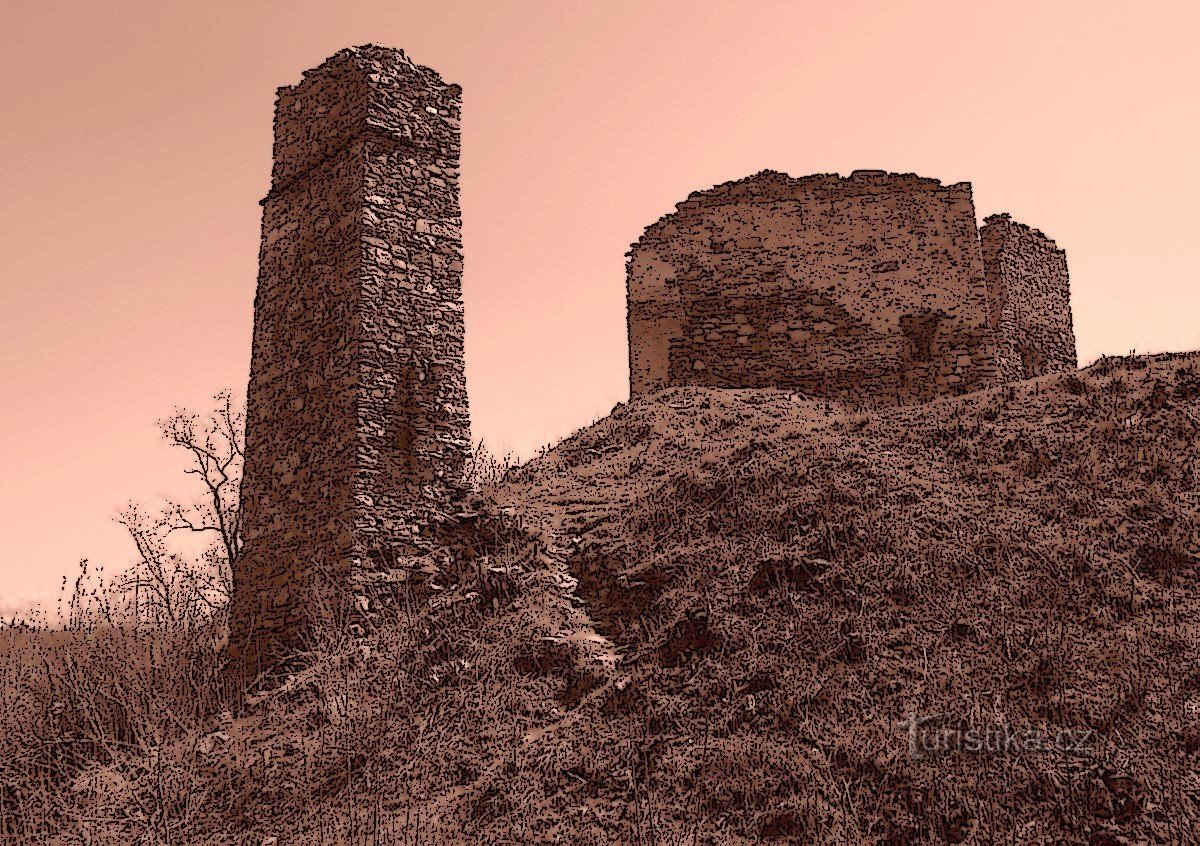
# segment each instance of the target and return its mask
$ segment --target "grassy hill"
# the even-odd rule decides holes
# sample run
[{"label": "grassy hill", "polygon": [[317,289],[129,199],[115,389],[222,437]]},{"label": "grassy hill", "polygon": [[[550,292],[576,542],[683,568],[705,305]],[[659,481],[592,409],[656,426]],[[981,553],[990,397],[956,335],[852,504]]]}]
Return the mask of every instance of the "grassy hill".
[{"label": "grassy hill", "polygon": [[[1200,586],[1200,354],[1104,360],[1084,370],[915,407],[862,412],[784,392],[674,389],[628,404],[511,473],[447,530],[449,554],[414,576],[364,641],[348,641],[331,632],[314,642],[309,664],[235,713],[212,686],[217,660],[202,644],[150,654],[137,666],[104,655],[145,648],[80,633],[65,643],[32,633],[1,662],[5,695],[0,829],[15,843],[391,843],[750,844],[1107,844],[1200,842]],[[91,745],[61,765],[43,751],[76,735]]]}]

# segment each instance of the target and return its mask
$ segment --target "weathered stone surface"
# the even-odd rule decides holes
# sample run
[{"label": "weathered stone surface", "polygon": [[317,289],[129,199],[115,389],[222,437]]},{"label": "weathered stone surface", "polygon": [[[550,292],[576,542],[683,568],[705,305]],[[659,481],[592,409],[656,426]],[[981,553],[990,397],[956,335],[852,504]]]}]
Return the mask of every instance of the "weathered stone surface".
[{"label": "weathered stone surface", "polygon": [[1025,378],[999,368],[996,340],[995,305],[1013,291],[1025,305],[1014,307],[1010,324],[1048,350],[1049,340],[1070,332],[1063,263],[1059,285],[1057,264],[1028,256],[1047,254],[1021,240],[1021,260],[1007,271],[1007,284],[990,297],[970,185],[878,171],[855,171],[851,176],[819,175],[797,178],[768,171],[693,194],[648,229],[627,255],[631,394],[638,395],[668,386],[780,387],[867,405],[907,403],[971,391],[1005,378]]},{"label": "weathered stone surface", "polygon": [[1014,221],[1007,213],[987,217],[980,231],[985,271],[989,293],[990,324],[996,328],[998,367],[1005,381],[1016,381],[1056,372],[1069,372],[1078,368],[1069,295],[1069,279],[1065,252],[1040,231]]},{"label": "weathered stone surface", "polygon": [[242,496],[246,547],[235,573],[230,649],[251,669],[297,649],[318,615],[338,612],[356,571],[380,568],[421,546],[429,525],[461,494],[463,464],[469,449],[469,425],[463,369],[462,257],[458,184],[461,90],[395,50],[371,46],[343,50],[278,93],[272,186],[263,203],[263,231],[248,404],[245,475]]}]

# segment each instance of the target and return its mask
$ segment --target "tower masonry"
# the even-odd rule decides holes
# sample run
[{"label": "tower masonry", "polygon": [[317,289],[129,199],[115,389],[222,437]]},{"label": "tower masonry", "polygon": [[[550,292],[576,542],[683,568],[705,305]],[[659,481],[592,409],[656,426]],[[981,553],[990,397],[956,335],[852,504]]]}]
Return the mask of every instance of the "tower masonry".
[{"label": "tower masonry", "polygon": [[864,406],[917,403],[1076,367],[1065,254],[1042,233],[997,214],[978,227],[970,183],[946,184],[916,175],[859,170],[846,177],[826,173],[797,178],[769,170],[693,193],[672,212],[648,227],[627,255],[627,294],[631,396],[646,394],[670,386],[789,389]]},{"label": "tower masonry", "polygon": [[1040,231],[1015,221],[1006,213],[986,217],[980,233],[989,298],[990,322],[996,333],[998,366],[1005,381],[1016,381],[1057,372],[1071,372],[1078,368],[1069,293],[1069,279],[1065,252]]},{"label": "tower masonry", "polygon": [[461,89],[394,49],[368,46],[342,50],[277,94],[272,185],[265,198],[248,401],[245,472],[242,491],[245,550],[235,570],[230,653],[252,670],[302,648],[305,632],[317,618],[353,601],[365,582],[386,581],[398,558],[414,554],[426,544],[431,525],[459,498],[470,439],[463,361],[462,253],[458,181]]},{"label": "tower masonry", "polygon": [[994,342],[987,320],[987,297],[970,184],[947,184],[914,175],[857,170],[848,177],[826,174],[795,178],[771,170],[693,194],[648,229],[630,251],[627,267],[631,394],[637,395],[674,385],[787,388],[859,404],[906,404],[977,389],[996,379]]}]

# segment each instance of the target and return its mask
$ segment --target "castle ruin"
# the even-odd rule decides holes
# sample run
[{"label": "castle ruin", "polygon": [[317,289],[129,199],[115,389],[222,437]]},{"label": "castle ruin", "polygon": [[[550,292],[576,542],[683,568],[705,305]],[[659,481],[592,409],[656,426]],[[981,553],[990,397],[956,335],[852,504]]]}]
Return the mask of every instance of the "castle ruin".
[{"label": "castle ruin", "polygon": [[[305,633],[340,609],[369,606],[371,587],[396,581],[437,544],[437,529],[461,501],[470,440],[463,357],[462,250],[458,183],[461,89],[396,50],[367,46],[341,51],[277,94],[272,185],[264,201],[242,491],[244,551],[234,570],[230,658],[247,675],[305,648]],[[768,171],[693,194],[646,231],[627,256],[631,395],[676,385],[787,388],[864,404],[912,403],[1076,367],[1065,254],[1043,234],[999,214],[978,228],[970,185],[875,171],[798,178]]]},{"label": "castle ruin", "polygon": [[463,465],[471,447],[463,363],[462,256],[458,183],[461,89],[396,50],[370,46],[341,51],[277,94],[272,184],[263,204],[262,239],[248,399],[243,505],[244,553],[235,570],[230,642],[232,656],[250,671],[299,649],[307,626],[372,576],[385,577],[390,562],[420,547],[430,525],[461,493]]},{"label": "castle ruin", "polygon": [[693,194],[648,229],[628,254],[627,283],[631,395],[677,385],[786,388],[865,405],[912,403],[1075,367],[1065,254],[1040,233],[1002,216],[990,217],[980,233],[969,183],[948,184],[914,175],[869,171],[798,178],[768,171]]}]

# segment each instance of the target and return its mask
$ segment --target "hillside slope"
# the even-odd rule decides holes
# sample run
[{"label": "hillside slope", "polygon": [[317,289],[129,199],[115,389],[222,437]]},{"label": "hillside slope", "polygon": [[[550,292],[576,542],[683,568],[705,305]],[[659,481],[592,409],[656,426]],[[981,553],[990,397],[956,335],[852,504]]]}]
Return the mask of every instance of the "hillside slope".
[{"label": "hillside slope", "polygon": [[[697,826],[718,843],[791,836],[802,842],[1196,843],[1200,781],[1200,625],[1196,569],[1200,564],[1200,355],[1106,360],[1077,375],[1051,377],[921,406],[861,415],[780,392],[673,390],[615,412],[512,475],[499,497],[572,545],[571,566],[584,607],[622,656],[617,671],[630,680],[560,744],[586,782],[571,789],[580,799],[619,779],[618,739],[630,740],[642,762],[641,828],[685,836]],[[1051,750],[974,748],[964,731],[1039,731]],[[930,716],[914,737],[902,723]]]},{"label": "hillside slope", "polygon": [[511,473],[450,532],[450,555],[421,569],[363,642],[329,638],[312,646],[317,662],[235,714],[213,714],[211,726],[161,742],[151,764],[132,753],[76,779],[63,806],[42,812],[68,834],[53,842],[307,843],[834,844],[1104,844],[1200,842],[1200,587],[1200,354],[1105,360],[1076,375],[1056,376],[920,406],[862,413],[783,392],[676,389],[630,403]]}]

